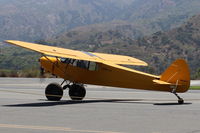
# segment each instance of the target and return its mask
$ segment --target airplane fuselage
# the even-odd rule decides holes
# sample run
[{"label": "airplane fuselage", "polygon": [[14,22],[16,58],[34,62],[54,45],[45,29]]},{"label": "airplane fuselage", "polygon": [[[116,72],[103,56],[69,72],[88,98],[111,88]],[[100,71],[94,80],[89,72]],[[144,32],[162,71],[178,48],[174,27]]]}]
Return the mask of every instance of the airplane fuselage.
[{"label": "airplane fuselage", "polygon": [[[163,85],[157,84],[152,80],[157,80],[161,77],[158,76],[142,72],[127,68],[123,67],[123,69],[118,68],[103,64],[104,63],[99,63],[84,61],[67,59],[67,58],[45,57],[41,57],[40,60],[41,66],[46,70],[44,71],[49,72],[62,78],[70,81],[76,83],[88,84],[105,86],[118,87],[124,88],[139,89],[147,90],[164,91],[171,92],[173,89],[173,87],[169,85]],[[183,92],[187,91],[181,88],[177,88],[176,92]]]}]

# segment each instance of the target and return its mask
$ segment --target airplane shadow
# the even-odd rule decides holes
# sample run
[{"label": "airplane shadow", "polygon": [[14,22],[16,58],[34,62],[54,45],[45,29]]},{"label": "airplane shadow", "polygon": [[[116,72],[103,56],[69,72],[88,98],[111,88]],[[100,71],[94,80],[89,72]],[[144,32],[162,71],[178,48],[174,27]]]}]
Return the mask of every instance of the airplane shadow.
[{"label": "airplane shadow", "polygon": [[164,106],[171,105],[188,105],[193,103],[185,103],[181,104],[177,103],[154,103],[154,105]]},{"label": "airplane shadow", "polygon": [[[149,104],[162,106],[179,105],[184,105],[193,104],[191,103],[186,103],[182,104],[174,103],[158,103],[147,101],[146,101],[143,99],[103,99],[99,100],[84,100],[80,101],[70,100],[54,101],[50,101],[44,100],[44,102],[29,103],[21,104],[4,105],[1,106],[10,107],[44,107],[51,106],[66,105],[79,104],[96,103],[121,103],[138,104]],[[41,99],[40,100],[41,102]]]}]

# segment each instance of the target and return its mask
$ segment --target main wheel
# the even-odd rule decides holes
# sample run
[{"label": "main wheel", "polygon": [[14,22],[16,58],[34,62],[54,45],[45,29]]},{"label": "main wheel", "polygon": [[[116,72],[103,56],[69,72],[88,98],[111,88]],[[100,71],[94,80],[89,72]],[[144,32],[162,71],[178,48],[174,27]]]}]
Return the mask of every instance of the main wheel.
[{"label": "main wheel", "polygon": [[48,85],[45,90],[45,94],[47,99],[51,101],[58,101],[62,98],[63,94],[63,90],[61,86],[59,84],[55,83],[52,83]]},{"label": "main wheel", "polygon": [[86,91],[84,87],[80,85],[74,84],[70,86],[69,89],[69,95],[72,100],[81,100],[85,97],[86,93]]}]

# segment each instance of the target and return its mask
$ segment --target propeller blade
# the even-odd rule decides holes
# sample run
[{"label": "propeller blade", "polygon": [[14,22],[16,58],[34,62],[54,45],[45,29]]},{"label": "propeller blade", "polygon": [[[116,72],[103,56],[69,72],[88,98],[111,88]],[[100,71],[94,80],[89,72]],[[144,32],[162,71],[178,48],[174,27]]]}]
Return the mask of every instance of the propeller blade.
[{"label": "propeller blade", "polygon": [[44,68],[40,67],[40,81],[41,83],[45,81],[45,76],[44,75],[45,73]]}]

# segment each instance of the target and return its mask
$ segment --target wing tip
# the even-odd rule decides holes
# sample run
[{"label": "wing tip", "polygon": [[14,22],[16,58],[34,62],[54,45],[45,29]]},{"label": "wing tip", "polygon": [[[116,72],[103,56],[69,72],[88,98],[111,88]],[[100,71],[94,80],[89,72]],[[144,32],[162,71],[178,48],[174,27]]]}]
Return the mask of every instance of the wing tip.
[{"label": "wing tip", "polygon": [[139,62],[134,65],[143,66],[148,66],[148,63],[145,62],[140,60]]},{"label": "wing tip", "polygon": [[142,62],[143,66],[148,66],[148,63],[144,62]]},{"label": "wing tip", "polygon": [[17,40],[4,40],[5,43],[13,43]]}]

